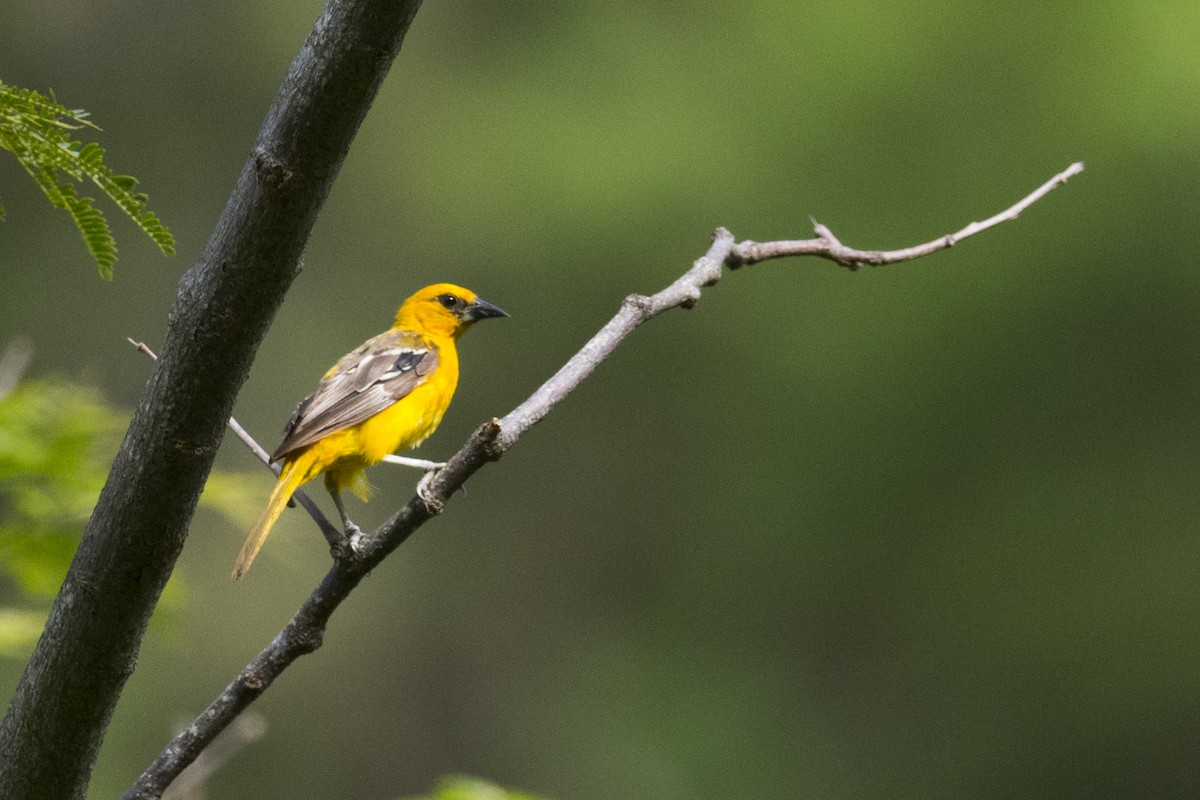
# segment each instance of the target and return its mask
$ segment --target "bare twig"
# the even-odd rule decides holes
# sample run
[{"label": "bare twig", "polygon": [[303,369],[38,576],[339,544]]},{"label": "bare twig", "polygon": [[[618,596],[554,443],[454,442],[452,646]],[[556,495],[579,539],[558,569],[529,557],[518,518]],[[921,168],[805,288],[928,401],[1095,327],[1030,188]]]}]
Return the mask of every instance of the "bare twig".
[{"label": "bare twig", "polygon": [[[333,525],[311,498],[300,489],[293,494],[293,499],[310,515],[321,531],[335,556],[341,556],[349,546],[347,538],[343,532]],[[271,462],[269,454],[245,429],[235,418],[229,417],[227,425],[235,434],[274,474],[278,475],[280,468]],[[127,338],[129,343],[152,360],[157,360],[157,355],[143,342]]]},{"label": "bare twig", "polygon": [[674,307],[691,308],[699,301],[702,289],[718,282],[726,265],[732,268],[772,258],[795,255],[814,255],[853,267],[861,263],[882,264],[915,259],[1014,217],[1083,167],[1076,163],[1008,210],[981,223],[975,223],[956,234],[906,250],[883,252],[844,249],[822,225],[818,229],[818,239],[804,242],[736,243],[730,231],[718,227],[709,250],[672,284],[650,296],[633,294],[626,297],[616,315],[575,354],[561,369],[508,415],[481,425],[462,448],[423,485],[423,490],[378,529],[363,536],[355,551],[338,560],[288,624],[256,658],[240,672],[188,729],[176,736],[127,793],[124,800],[156,799],[166,785],[281,674],[295,659],[320,647],[330,616],[364,576],[430,518],[437,514],[471,475],[488,462],[496,460],[578,386],[637,326]]},{"label": "bare twig", "polygon": [[810,255],[828,259],[855,271],[861,266],[879,266],[911,260],[951,247],[960,241],[1004,222],[1015,220],[1021,212],[1056,188],[1084,170],[1083,162],[1075,162],[1009,208],[981,222],[973,222],[956,232],[922,244],[895,251],[859,250],[843,245],[825,225],[813,220],[816,238],[804,240],[780,241],[764,243],[745,241],[737,244],[732,252],[729,267],[734,268],[784,256]]},{"label": "bare twig", "polygon": [[420,469],[427,471],[440,469],[445,466],[445,462],[437,462],[429,460],[420,459],[391,454],[383,456],[382,462],[388,463]]}]

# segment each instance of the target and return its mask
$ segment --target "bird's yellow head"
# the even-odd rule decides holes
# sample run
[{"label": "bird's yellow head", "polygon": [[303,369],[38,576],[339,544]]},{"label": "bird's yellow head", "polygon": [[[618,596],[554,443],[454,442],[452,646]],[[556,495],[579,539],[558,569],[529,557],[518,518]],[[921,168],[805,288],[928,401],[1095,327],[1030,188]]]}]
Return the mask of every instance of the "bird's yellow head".
[{"label": "bird's yellow head", "polygon": [[475,321],[491,317],[505,317],[510,316],[498,307],[479,297],[469,289],[447,283],[440,283],[427,286],[412,295],[402,304],[397,313],[395,327],[458,339]]}]

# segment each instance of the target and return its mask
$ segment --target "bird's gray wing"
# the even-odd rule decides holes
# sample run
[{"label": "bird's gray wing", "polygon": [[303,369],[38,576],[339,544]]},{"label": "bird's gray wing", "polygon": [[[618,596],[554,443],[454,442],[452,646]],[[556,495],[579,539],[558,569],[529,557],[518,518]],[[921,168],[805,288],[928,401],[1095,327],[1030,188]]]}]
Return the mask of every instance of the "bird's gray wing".
[{"label": "bird's gray wing", "polygon": [[408,331],[389,331],[368,341],[341,359],[324,377],[315,391],[301,402],[285,428],[283,441],[270,457],[276,461],[334,432],[354,426],[387,408],[408,394],[431,374],[439,362],[438,349],[432,342]]}]

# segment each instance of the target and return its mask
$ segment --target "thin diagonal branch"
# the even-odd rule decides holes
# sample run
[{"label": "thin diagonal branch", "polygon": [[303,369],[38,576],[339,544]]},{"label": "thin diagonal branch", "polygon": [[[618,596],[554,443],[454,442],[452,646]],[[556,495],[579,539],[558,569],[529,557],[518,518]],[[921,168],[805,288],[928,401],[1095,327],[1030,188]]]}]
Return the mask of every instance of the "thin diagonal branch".
[{"label": "thin diagonal branch", "polygon": [[[638,326],[674,307],[690,309],[699,301],[702,289],[719,281],[724,265],[732,268],[763,260],[794,255],[814,255],[840,262],[826,239],[812,240],[824,243],[823,249],[810,247],[794,248],[795,242],[737,243],[730,231],[719,227],[707,252],[673,283],[651,296],[631,294],[623,301],[616,315],[530,397],[502,418],[481,425],[466,443],[395,516],[364,537],[348,556],[337,561],[291,620],[270,643],[162,753],[124,796],[124,800],[148,800],[156,797],[204,748],[298,658],[319,648],[332,613],[365,576],[430,518],[440,513],[463,483],[486,463],[496,460],[583,382]],[[1083,167],[1075,165],[1000,215],[951,235],[963,238],[1012,217]],[[881,254],[895,261],[909,260],[950,245],[935,243],[925,245]],[[861,256],[873,251],[847,251]]]},{"label": "thin diagonal branch", "polygon": [[[315,503],[301,488],[293,494],[293,500],[301,506],[312,518],[325,538],[335,556],[340,555],[348,545],[348,540],[344,533],[331,523],[328,518]],[[235,418],[231,416],[226,423],[229,428],[277,477],[281,468],[271,462],[269,453],[255,440]],[[157,361],[157,356],[151,348],[143,342],[128,338],[128,342],[153,361]]]}]

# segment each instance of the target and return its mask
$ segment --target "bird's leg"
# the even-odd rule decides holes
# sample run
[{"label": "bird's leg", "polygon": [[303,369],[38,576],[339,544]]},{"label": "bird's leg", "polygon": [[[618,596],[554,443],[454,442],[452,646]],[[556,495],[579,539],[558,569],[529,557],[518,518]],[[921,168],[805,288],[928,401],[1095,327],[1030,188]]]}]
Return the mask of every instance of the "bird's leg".
[{"label": "bird's leg", "polygon": [[361,529],[354,523],[350,519],[342,501],[340,489],[335,486],[327,486],[332,497],[341,519],[345,533],[348,539],[351,549],[357,552],[358,548],[358,543],[362,535]]},{"label": "bird's leg", "polygon": [[391,454],[383,456],[382,462],[412,467],[428,471],[440,469],[446,467],[446,462],[436,462]]}]

